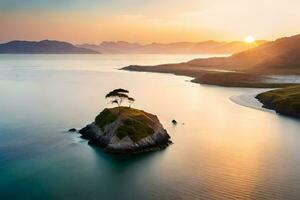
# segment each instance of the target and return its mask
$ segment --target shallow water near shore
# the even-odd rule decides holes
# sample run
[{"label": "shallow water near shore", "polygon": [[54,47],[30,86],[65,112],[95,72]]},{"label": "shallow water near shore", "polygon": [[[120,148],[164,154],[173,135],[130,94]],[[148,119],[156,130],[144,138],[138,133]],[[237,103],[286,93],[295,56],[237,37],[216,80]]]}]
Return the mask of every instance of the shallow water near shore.
[{"label": "shallow water near shore", "polygon": [[[183,199],[300,199],[300,121],[271,113],[240,106],[232,102],[229,98],[252,90],[201,85],[190,82],[191,78],[166,74],[127,72],[116,69],[132,64],[149,65],[187,61],[200,56],[194,55],[0,55],[0,199]],[[168,131],[174,144],[162,151],[132,156],[114,156],[103,153],[101,149],[89,145],[75,133],[67,133],[70,128],[80,128],[91,122],[104,107],[109,106],[103,97],[107,92],[118,87],[127,88],[136,100],[133,106],[158,115],[159,119]],[[178,125],[172,126],[171,119],[177,119]]]}]

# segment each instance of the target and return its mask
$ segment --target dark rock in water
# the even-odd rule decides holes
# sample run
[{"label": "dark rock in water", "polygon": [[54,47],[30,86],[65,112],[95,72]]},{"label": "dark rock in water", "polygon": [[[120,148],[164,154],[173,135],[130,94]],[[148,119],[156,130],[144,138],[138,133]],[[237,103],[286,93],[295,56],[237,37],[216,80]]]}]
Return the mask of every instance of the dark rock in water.
[{"label": "dark rock in water", "polygon": [[144,112],[144,111],[126,107],[104,109],[96,118],[94,122],[79,130],[79,132],[83,138],[88,139],[90,144],[96,145],[103,148],[106,152],[113,153],[122,153],[126,154],[131,153],[136,153],[152,151],[163,149],[172,144],[170,137],[159,121],[157,116]]},{"label": "dark rock in water", "polygon": [[78,130],[74,128],[72,128],[67,131],[69,132],[76,132]]},{"label": "dark rock in water", "polygon": [[174,118],[172,121],[173,126],[174,125],[178,124],[177,123],[177,122]]}]

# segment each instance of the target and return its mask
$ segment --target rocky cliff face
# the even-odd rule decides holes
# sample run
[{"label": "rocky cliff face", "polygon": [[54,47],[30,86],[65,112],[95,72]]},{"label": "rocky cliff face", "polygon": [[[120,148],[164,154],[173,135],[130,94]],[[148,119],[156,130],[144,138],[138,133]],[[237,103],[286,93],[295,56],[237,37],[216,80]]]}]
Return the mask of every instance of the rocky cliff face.
[{"label": "rocky cliff face", "polygon": [[119,108],[105,109],[96,117],[95,122],[88,125],[79,131],[85,139],[88,139],[90,144],[93,144],[102,147],[106,152],[113,153],[135,153],[159,150],[166,148],[170,143],[171,145],[170,137],[159,121],[157,116],[135,109],[123,107]]}]

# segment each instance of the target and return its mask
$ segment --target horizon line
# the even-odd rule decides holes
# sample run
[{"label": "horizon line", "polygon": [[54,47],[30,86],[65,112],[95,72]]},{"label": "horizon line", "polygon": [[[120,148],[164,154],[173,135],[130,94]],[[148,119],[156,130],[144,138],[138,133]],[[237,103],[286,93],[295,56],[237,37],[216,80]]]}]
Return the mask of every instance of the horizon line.
[{"label": "horizon line", "polygon": [[[75,45],[99,45],[106,42],[109,43],[119,43],[123,42],[126,43],[143,45],[160,44],[167,44],[186,43],[203,43],[208,42],[227,43],[240,42],[247,43],[243,40],[217,40],[211,39],[199,41],[194,41],[196,42],[190,41],[183,41],[163,42],[154,41],[150,42],[139,42],[135,41],[117,40],[102,40],[99,42],[92,43],[88,42],[76,42],[65,40],[56,39],[52,39],[46,38],[48,39],[40,39],[36,40],[32,39],[17,39],[1,41],[0,39],[0,44],[6,44],[6,43],[18,41],[23,42],[36,42],[49,41],[66,42]],[[262,41],[268,42],[277,40],[256,39],[255,41],[258,42],[264,42]],[[276,38],[279,39],[281,38]]]}]

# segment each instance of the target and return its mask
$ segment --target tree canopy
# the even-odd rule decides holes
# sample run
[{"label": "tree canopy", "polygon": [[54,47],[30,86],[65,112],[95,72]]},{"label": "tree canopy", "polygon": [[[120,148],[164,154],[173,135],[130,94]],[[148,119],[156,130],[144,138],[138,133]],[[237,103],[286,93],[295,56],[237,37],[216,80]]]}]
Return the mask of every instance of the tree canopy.
[{"label": "tree canopy", "polygon": [[106,94],[105,98],[108,99],[106,98],[110,98],[113,100],[109,103],[113,104],[117,104],[119,108],[120,107],[123,101],[126,100],[128,101],[130,105],[129,106],[133,105],[132,104],[135,100],[135,99],[129,96],[129,91],[125,89],[119,88],[117,89],[113,89],[115,90],[111,91],[107,94]]},{"label": "tree canopy", "polygon": [[117,96],[121,96],[119,95],[123,96],[126,96],[126,92],[128,95],[129,91],[124,89],[118,88],[120,89],[116,89],[114,90],[109,92],[105,97],[105,98],[109,98]]}]

